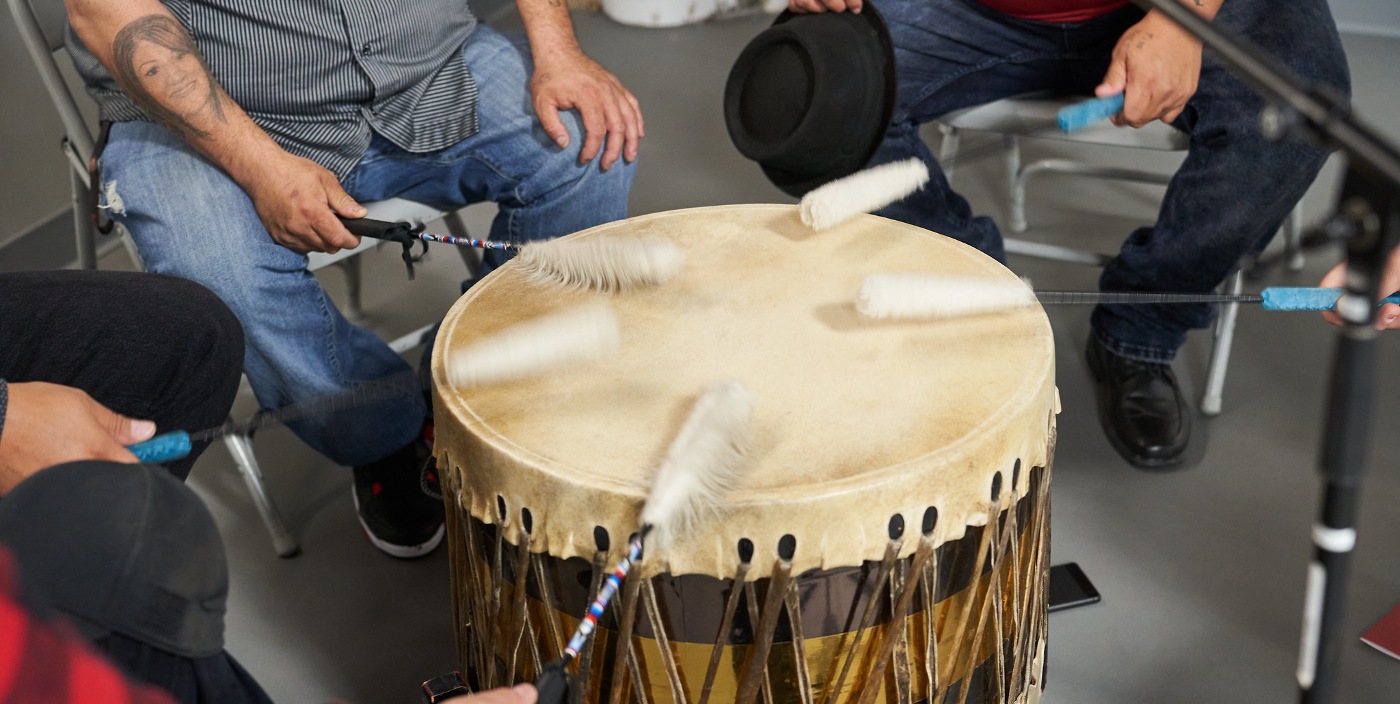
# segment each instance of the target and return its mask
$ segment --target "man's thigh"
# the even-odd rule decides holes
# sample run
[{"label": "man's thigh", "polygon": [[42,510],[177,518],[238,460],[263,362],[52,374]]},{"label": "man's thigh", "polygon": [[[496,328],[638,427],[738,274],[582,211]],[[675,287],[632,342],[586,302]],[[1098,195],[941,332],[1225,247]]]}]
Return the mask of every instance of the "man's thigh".
[{"label": "man's thigh", "polygon": [[129,122],[113,125],[111,138],[102,158],[102,203],[112,218],[123,224],[133,236],[147,270],[195,280],[207,286],[239,313],[266,297],[266,279],[281,275],[305,275],[306,257],[281,246],[271,239],[246,193],[231,178],[166,129],[150,122]]},{"label": "man's thigh", "polygon": [[1140,11],[1130,7],[1073,27],[1020,20],[980,6],[973,0],[885,0],[875,3],[889,27],[895,55],[899,97],[893,122],[925,122],[957,109],[988,103],[1006,97],[1030,93],[1067,94],[1089,92],[1101,78],[1114,44],[1125,29],[1142,16]]}]

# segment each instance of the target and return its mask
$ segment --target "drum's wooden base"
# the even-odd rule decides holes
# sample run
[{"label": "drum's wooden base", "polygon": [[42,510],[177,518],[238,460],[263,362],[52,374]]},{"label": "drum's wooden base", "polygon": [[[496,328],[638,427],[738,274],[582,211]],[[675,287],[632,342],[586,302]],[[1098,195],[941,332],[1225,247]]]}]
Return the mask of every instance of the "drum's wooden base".
[{"label": "drum's wooden base", "polygon": [[[1022,499],[985,526],[969,527],[963,538],[935,547],[915,530],[892,542],[885,561],[795,575],[778,563],[768,579],[745,581],[746,565],[730,580],[690,574],[628,581],[578,661],[587,702],[834,702],[937,702],[941,704],[1036,702],[1042,688],[1049,558],[1049,467],[1032,469]],[[563,560],[506,542],[496,528],[472,518],[458,507],[448,515],[459,651],[463,667],[484,688],[535,678],[542,664],[557,657],[609,567],[605,551],[592,562],[579,558]],[[922,543],[912,556],[897,559],[903,539]],[[450,497],[462,487],[448,486]]]}]

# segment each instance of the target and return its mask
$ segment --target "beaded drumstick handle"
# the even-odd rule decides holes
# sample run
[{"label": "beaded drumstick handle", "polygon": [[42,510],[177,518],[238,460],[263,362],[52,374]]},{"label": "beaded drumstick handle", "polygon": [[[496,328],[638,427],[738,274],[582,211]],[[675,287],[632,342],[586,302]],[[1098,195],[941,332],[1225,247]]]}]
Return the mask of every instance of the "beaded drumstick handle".
[{"label": "beaded drumstick handle", "polygon": [[580,652],[596,627],[597,622],[633,565],[642,557],[644,536],[650,530],[650,526],[644,526],[642,532],[634,536],[629,543],[627,555],[618,562],[613,571],[608,577],[564,650],[562,657],[545,665],[535,683],[537,691],[537,704],[565,704],[576,700],[577,689],[577,679],[565,669]]},{"label": "beaded drumstick handle", "polygon": [[642,535],[638,534],[630,541],[627,555],[617,563],[612,573],[606,580],[595,599],[589,607],[570,641],[565,648],[563,658],[566,663],[576,657],[595,628],[598,620],[617,591],[621,582],[627,575],[634,563],[640,559],[643,550]]},{"label": "beaded drumstick handle", "polygon": [[522,245],[512,243],[468,238],[461,238],[449,235],[439,235],[426,232],[412,233],[417,239],[427,242],[435,242],[461,246],[508,251],[518,251]]},{"label": "beaded drumstick handle", "polygon": [[362,218],[355,219],[340,218],[341,222],[351,233],[361,237],[369,237],[403,243],[413,240],[417,240],[489,249],[508,250],[516,250],[520,246],[511,243],[455,237],[448,235],[437,235],[424,232],[422,225],[403,221],[393,222]]}]

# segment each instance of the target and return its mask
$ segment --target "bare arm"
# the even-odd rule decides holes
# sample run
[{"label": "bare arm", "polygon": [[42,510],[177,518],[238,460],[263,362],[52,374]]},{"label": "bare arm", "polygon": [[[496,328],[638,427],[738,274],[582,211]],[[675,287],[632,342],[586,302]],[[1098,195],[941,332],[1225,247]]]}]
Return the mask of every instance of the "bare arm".
[{"label": "bare arm", "polygon": [[535,67],[531,85],[534,108],[547,134],[563,148],[568,146],[568,134],[558,116],[558,110],[577,109],[581,115],[586,135],[580,155],[581,162],[592,160],[606,143],[600,164],[606,171],[621,154],[628,162],[635,161],[644,125],[638,101],[615,77],[583,53],[575,37],[566,0],[516,0],[528,36]]},{"label": "bare arm", "polygon": [[66,0],[67,13],[77,35],[114,77],[125,93],[152,118],[177,134],[224,171],[248,193],[269,233],[281,244],[297,251],[334,251],[357,244],[359,240],[344,229],[334,214],[360,218],[365,212],[342,188],[332,173],[309,160],[294,156],[279,147],[221,88],[186,30],[158,0]]},{"label": "bare arm", "polygon": [[[1154,10],[1123,34],[1115,47],[1109,69],[1095,92],[1100,97],[1124,93],[1124,110],[1112,120],[1117,124],[1139,127],[1158,119],[1168,123],[1177,118],[1196,91],[1200,75],[1202,46],[1199,41],[1167,17]],[[1218,12],[1223,0],[1180,0],[1183,4],[1207,20],[1213,19]]]}]

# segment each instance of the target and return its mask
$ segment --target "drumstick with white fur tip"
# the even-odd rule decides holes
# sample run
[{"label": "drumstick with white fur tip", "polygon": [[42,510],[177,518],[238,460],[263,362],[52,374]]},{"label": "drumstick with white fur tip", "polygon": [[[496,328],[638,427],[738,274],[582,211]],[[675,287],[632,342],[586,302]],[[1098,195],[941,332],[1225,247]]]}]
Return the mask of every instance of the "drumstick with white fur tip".
[{"label": "drumstick with white fur tip", "polygon": [[704,514],[716,512],[725,497],[743,478],[744,461],[751,439],[750,427],[755,397],[741,382],[730,380],[711,384],[696,402],[689,416],[672,443],[658,472],[641,514],[642,533],[649,536],[653,547],[664,549],[676,534],[687,532]]},{"label": "drumstick with white fur tip", "polygon": [[[591,304],[514,326],[459,351],[450,352],[446,367],[449,384],[455,387],[475,386],[519,378],[604,356],[619,347],[618,323],[611,309],[601,304]],[[282,422],[321,415],[422,392],[415,376],[406,372],[394,377],[365,384],[344,393],[315,398],[273,411],[261,412],[245,423],[226,422],[222,425],[192,433],[181,430],[171,431],[127,447],[141,462],[164,463],[181,459],[191,453],[193,444]]]},{"label": "drumstick with white fur tip", "polygon": [[1003,311],[1033,305],[1036,300],[1035,294],[1026,282],[969,277],[877,274],[865,277],[857,296],[856,309],[862,316],[873,319],[927,319],[948,318]]},{"label": "drumstick with white fur tip", "polygon": [[448,384],[457,388],[471,387],[514,379],[602,357],[617,350],[619,346],[619,329],[616,316],[608,305],[593,303],[554,313],[516,325],[482,339],[466,347],[449,351],[445,366]]},{"label": "drumstick with white fur tip", "polygon": [[[1226,303],[1259,303],[1262,309],[1270,311],[1325,311],[1333,308],[1341,294],[1340,288],[1270,287],[1257,294],[1045,291],[1034,291],[1026,281],[945,276],[877,274],[866,277],[857,296],[856,309],[862,316],[873,319],[943,319],[998,312],[1031,306],[1035,303],[1055,305]],[[1400,303],[1400,293],[1384,299],[1381,303]]]},{"label": "drumstick with white fur tip", "polygon": [[715,511],[722,503],[724,496],[736,487],[744,476],[745,459],[751,437],[750,427],[755,396],[740,381],[724,381],[711,384],[701,396],[670,446],[641,511],[642,528],[629,542],[627,555],[618,563],[589,607],[560,659],[547,663],[536,683],[539,704],[558,704],[567,701],[570,687],[576,686],[566,668],[582,649],[606,607],[635,562],[641,558],[644,542],[651,541],[653,549],[663,549],[676,533],[684,532],[704,513]]},{"label": "drumstick with white fur tip", "polygon": [[684,257],[676,246],[667,242],[636,237],[614,238],[592,237],[535,241],[519,244],[435,234],[424,232],[421,226],[406,222],[390,222],[363,218],[350,220],[342,217],[341,221],[352,234],[401,243],[405,248],[405,259],[412,273],[410,250],[415,241],[515,252],[517,265],[525,271],[533,283],[542,284],[552,283],[611,292],[664,283],[680,269]]},{"label": "drumstick with white fur tip", "polygon": [[901,200],[924,186],[930,178],[927,166],[916,157],[870,168],[830,182],[807,193],[799,203],[799,215],[802,222],[813,230],[827,230],[863,213],[869,213]]},{"label": "drumstick with white fur tip", "polygon": [[533,282],[542,284],[552,282],[574,287],[595,289],[603,291],[621,291],[663,283],[671,278],[682,266],[683,256],[677,247],[667,242],[634,237],[622,238],[591,237],[579,239],[563,239],[528,243],[520,247],[515,261],[527,272]]}]

